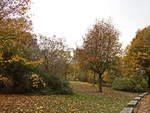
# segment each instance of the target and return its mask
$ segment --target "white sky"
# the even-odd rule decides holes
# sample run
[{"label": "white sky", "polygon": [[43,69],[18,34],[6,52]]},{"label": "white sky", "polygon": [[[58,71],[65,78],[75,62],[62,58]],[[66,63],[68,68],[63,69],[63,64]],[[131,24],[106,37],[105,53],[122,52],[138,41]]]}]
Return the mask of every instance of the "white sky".
[{"label": "white sky", "polygon": [[101,19],[107,19],[111,18],[113,23],[120,32],[120,42],[122,42],[124,48],[130,42],[135,35],[135,34],[137,30],[147,26],[150,25],[150,0],[33,0],[33,3],[31,9],[33,16],[32,14],[33,25],[33,29],[35,33],[39,33],[47,36],[51,36],[56,35],[56,37],[62,37],[66,39],[66,43],[71,47],[75,48],[77,44],[78,46],[82,45],[82,36],[84,36],[86,32],[87,34],[87,29],[93,25],[95,23],[96,19],[100,20]]}]

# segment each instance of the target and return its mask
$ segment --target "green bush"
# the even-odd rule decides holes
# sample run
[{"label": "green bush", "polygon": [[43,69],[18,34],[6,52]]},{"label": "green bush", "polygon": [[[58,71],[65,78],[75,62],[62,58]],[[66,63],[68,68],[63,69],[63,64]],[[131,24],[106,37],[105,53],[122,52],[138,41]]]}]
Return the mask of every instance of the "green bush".
[{"label": "green bush", "polygon": [[[5,81],[5,87],[2,88],[4,92],[18,93],[22,93],[26,92],[26,88],[28,83],[28,79],[27,79],[26,75],[32,72],[32,66],[30,65],[26,65],[26,62],[30,60],[26,58],[28,57],[23,53],[25,53],[25,49],[20,49],[22,48],[11,44],[8,44],[8,45],[1,49],[2,53],[3,53],[1,57],[3,57],[0,60],[0,75],[2,75],[7,78],[8,78],[8,81]],[[1,84],[3,83],[2,81]]]},{"label": "green bush", "polygon": [[12,83],[12,89],[11,87],[12,92],[17,93],[22,93],[26,92],[26,88],[28,83],[28,78],[25,76],[32,71],[30,70],[31,68],[27,65],[26,65],[20,61],[15,61],[17,62],[14,62],[6,64],[6,66],[5,71],[7,72],[7,76],[8,74],[10,79],[11,77]]},{"label": "green bush", "polygon": [[138,76],[124,77],[116,78],[113,82],[112,87],[113,89],[125,91],[138,92],[143,92],[147,90],[148,86],[146,81],[143,76],[142,76],[136,75]]},{"label": "green bush", "polygon": [[73,92],[70,86],[69,87],[69,82],[66,81],[57,76],[49,75],[48,74],[45,78],[47,79],[45,79],[47,86],[47,88],[51,89],[52,92],[50,93],[55,94],[72,94]]},{"label": "green bush", "polygon": [[112,87],[112,82],[103,81],[103,84],[101,84],[105,87]]}]

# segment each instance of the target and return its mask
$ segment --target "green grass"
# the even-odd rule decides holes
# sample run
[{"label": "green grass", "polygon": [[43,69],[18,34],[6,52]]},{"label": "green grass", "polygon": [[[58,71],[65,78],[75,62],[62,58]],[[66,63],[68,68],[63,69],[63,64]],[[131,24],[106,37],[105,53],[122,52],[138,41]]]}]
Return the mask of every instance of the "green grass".
[{"label": "green grass", "polygon": [[24,113],[22,112],[29,113],[33,112],[32,113],[36,112],[39,113],[39,112],[44,113],[119,113],[127,104],[131,99],[137,95],[136,93],[123,92],[119,91],[112,90],[111,88],[103,88],[104,93],[100,93],[96,92],[97,88],[88,83],[78,82],[71,82],[73,88],[75,92],[75,94],[71,95],[53,95],[48,96],[46,95],[42,96],[37,96],[17,95],[0,95],[0,112],[6,111],[7,112]]},{"label": "green grass", "polygon": [[[85,112],[94,113],[119,113],[119,112],[127,103],[130,99],[125,99],[127,98],[122,99],[120,98],[116,98],[104,96],[86,95],[88,94],[78,94],[71,96],[67,96],[66,99],[72,100],[74,106],[76,106],[74,110],[74,112],[78,112],[76,113],[83,111],[81,112],[87,113]],[[76,109],[77,108],[79,109]]]}]

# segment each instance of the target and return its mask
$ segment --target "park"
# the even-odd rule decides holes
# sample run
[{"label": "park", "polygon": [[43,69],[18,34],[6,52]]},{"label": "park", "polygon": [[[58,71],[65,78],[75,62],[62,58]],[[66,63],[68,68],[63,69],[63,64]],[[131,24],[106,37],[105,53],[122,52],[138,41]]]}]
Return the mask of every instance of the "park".
[{"label": "park", "polygon": [[[71,46],[74,42],[75,38],[68,37],[73,41],[69,43],[62,37],[54,33],[52,37],[44,33],[36,33],[40,27],[36,28],[37,24],[30,13],[34,5],[32,0],[1,0],[0,3],[0,113],[150,113],[150,67],[150,24],[147,24],[139,29],[136,29],[136,32],[129,43],[124,48],[123,42],[120,41],[121,33],[112,20],[104,18],[95,20],[82,35],[80,39],[81,44],[75,47]],[[68,34],[70,31],[72,36],[77,36],[71,31],[68,30]],[[44,22],[41,25],[41,30],[42,32]],[[65,33],[65,28],[65,26],[61,31]],[[48,19],[49,14],[46,14]],[[65,23],[65,20],[60,22]],[[79,32],[84,31],[80,29]],[[44,28],[47,28],[46,24]],[[50,32],[53,31],[51,28]],[[82,25],[78,27],[83,27]]]}]

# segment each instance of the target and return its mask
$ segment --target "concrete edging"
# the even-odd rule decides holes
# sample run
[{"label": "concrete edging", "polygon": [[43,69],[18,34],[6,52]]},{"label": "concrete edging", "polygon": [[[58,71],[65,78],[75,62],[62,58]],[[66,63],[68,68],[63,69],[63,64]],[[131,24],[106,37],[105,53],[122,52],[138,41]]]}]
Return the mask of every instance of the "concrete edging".
[{"label": "concrete edging", "polygon": [[127,108],[126,106],[120,113],[137,113],[137,110],[140,102],[144,97],[145,96],[149,94],[150,93],[147,92],[143,93],[136,97],[127,104]]}]

